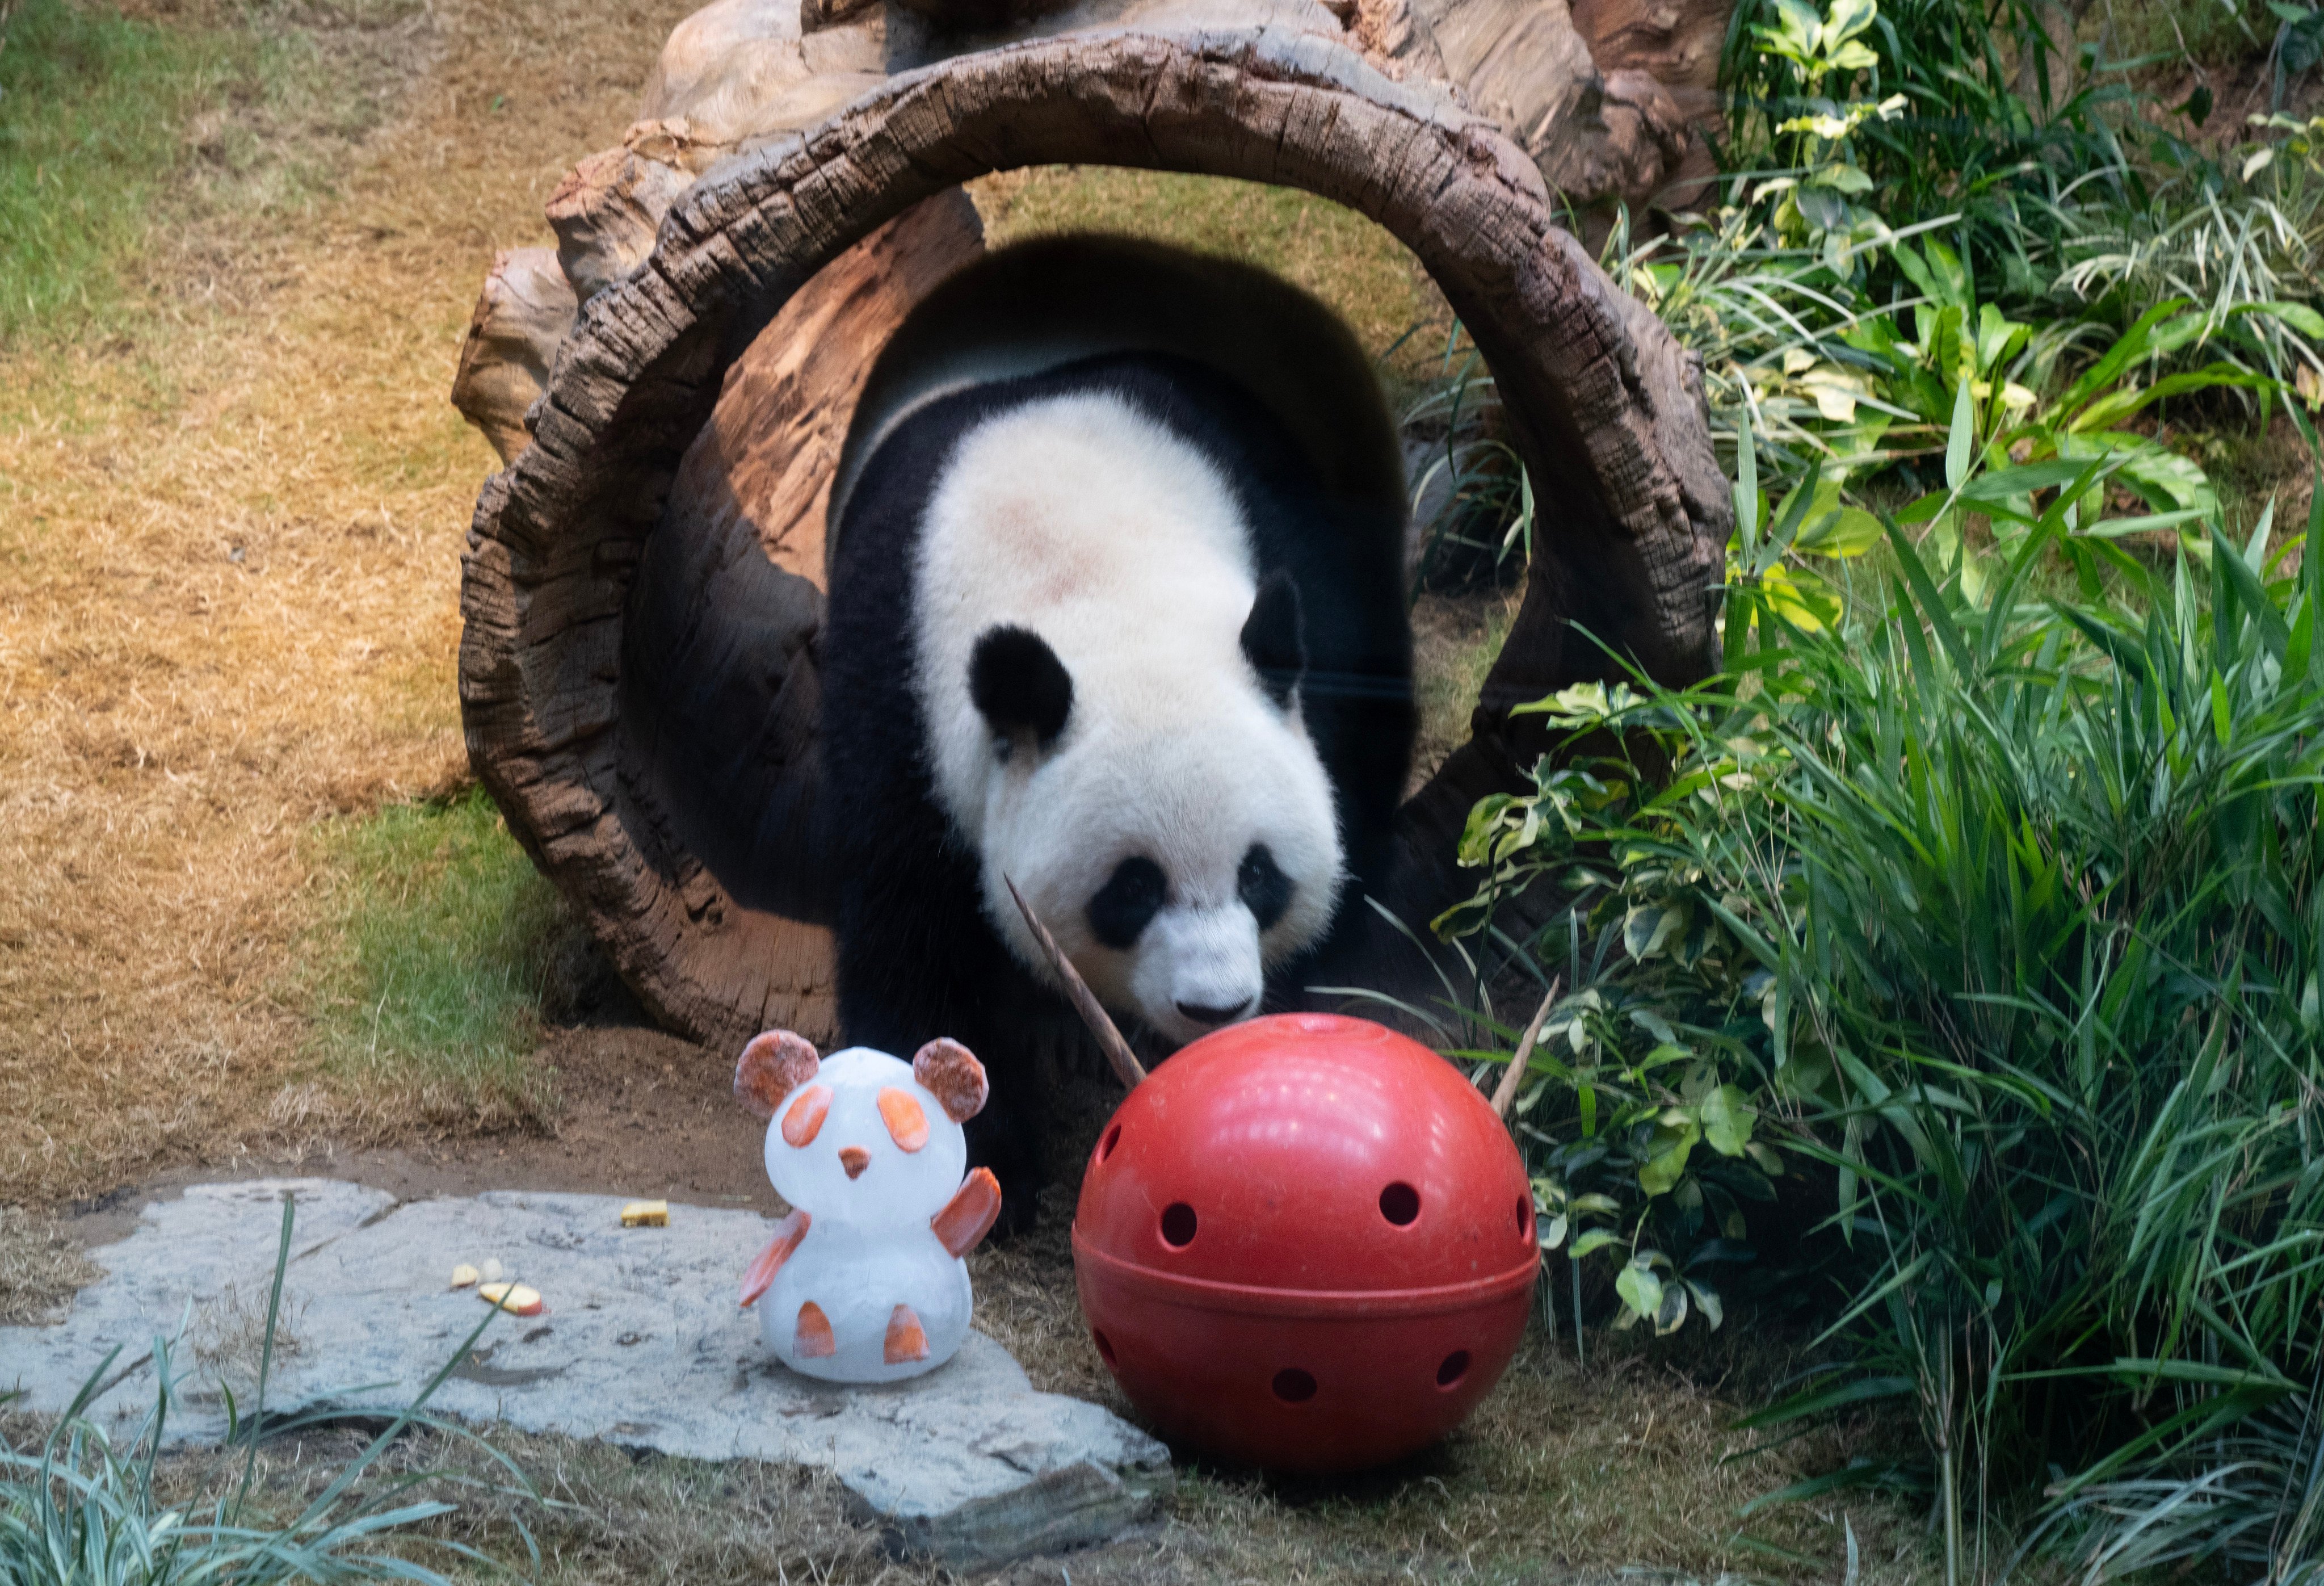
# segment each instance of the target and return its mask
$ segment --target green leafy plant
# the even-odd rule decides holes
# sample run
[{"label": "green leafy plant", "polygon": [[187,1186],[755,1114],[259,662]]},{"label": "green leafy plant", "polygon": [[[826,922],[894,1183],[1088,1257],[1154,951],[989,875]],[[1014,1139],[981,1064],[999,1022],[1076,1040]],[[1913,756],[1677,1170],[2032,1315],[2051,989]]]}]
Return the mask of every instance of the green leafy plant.
[{"label": "green leafy plant", "polygon": [[[1922,216],[1897,230],[1856,198],[1869,184],[1857,145],[1884,121],[1888,102],[1814,97],[1789,126],[1791,172],[1730,183],[1731,201],[1698,227],[1637,244],[1620,225],[1605,253],[1609,269],[1703,357],[1716,429],[1738,451],[1749,440],[1755,481],[1788,492],[1814,470],[1817,498],[1796,542],[1748,575],[1764,578],[1794,621],[1822,621],[1836,599],[1803,557],[1848,560],[1879,541],[1870,503],[1959,473],[1953,441],[2021,464],[2123,453],[2112,493],[2190,524],[2219,504],[2200,465],[2148,435],[2153,404],[2227,389],[2267,410],[2283,380],[2321,391],[2308,336],[2324,321],[2301,298],[2306,286],[2255,267],[2189,273],[2085,249],[2066,283],[2092,305],[2086,317],[2008,310],[1973,256],[1952,244],[1964,212]],[[1760,36],[1806,88],[1884,61],[1886,13],[1854,0],[1822,14],[1792,0]],[[2090,201],[2060,210],[2080,247],[2097,235],[2076,227],[2125,224],[2122,204]],[[2310,142],[2289,124],[2252,155],[2282,153],[2285,173],[2305,172]]]},{"label": "green leafy plant", "polygon": [[1891,120],[1906,108],[1904,95],[1840,102],[1826,95],[1827,81],[1877,70],[1880,60],[1861,39],[1877,17],[1876,0],[1834,0],[1827,14],[1804,0],[1775,0],[1775,25],[1751,24],[1766,55],[1789,63],[1805,91],[1801,112],[1775,124],[1774,131],[1788,143],[1784,162],[1801,173],[1769,178],[1758,184],[1759,198],[1778,197],[1773,225],[1786,243],[1821,244],[1828,263],[1841,269],[1849,245],[1870,240],[1885,231],[1885,222],[1861,201],[1873,191],[1873,180],[1858,162],[1854,136],[1868,122]]},{"label": "green leafy plant", "polygon": [[2290,88],[2324,60],[2324,10],[2315,6],[2287,4],[2285,0],[2269,0],[2268,9],[2277,19],[2279,24],[2269,51],[2272,82],[2272,107],[2280,113]]},{"label": "green leafy plant", "polygon": [[[2159,576],[2078,510],[2126,466],[2121,453],[1990,468],[1964,415],[1938,514],[1973,502],[2018,521],[1984,578],[1928,561],[1901,522],[1883,527],[1898,569],[1883,606],[1808,629],[1748,576],[1729,591],[1728,673],[1697,690],[1576,690],[1544,705],[1560,725],[1618,750],[1537,770],[1534,794],[1479,806],[1464,852],[1487,871],[1486,895],[1446,928],[1476,927],[1494,892],[1549,878],[1576,897],[1553,963],[1591,929],[1619,929],[1598,994],[1709,1050],[1788,1165],[1809,1165],[1821,1192],[1831,1364],[1752,1424],[1778,1431],[1837,1409],[1889,1399],[1912,1407],[1925,1434],[1925,1464],[1865,1463],[1813,1483],[1920,1484],[1934,1494],[1953,1574],[1970,1569],[1995,1520],[2044,1515],[2037,1535],[2101,1577],[2233,1548],[2282,1572],[2312,1567],[2324,1507],[2323,1361],[2310,1319],[2324,1294],[2323,1005],[2324,563],[2273,545],[2268,520],[2243,544],[2206,525],[2207,558],[2184,552]],[[1584,1077],[1560,1056],[1535,1060],[1546,1093],[1531,1115],[1558,1149],[1578,1138],[1566,1101]],[[1639,1170],[1686,1134],[1658,1116]],[[1673,1193],[1641,1170],[1632,1197]]]},{"label": "green leafy plant", "polygon": [[[1435,377],[1406,406],[1399,425],[1406,437],[1426,441],[1425,461],[1409,489],[1416,513],[1426,513],[1426,530],[1411,585],[1415,599],[1423,590],[1453,588],[1503,577],[1526,565],[1530,557],[1534,509],[1530,481],[1506,437],[1498,388],[1464,329],[1455,321],[1447,331]],[[1389,350],[1388,357],[1425,327],[1416,327]]]},{"label": "green leafy plant", "polygon": [[2324,717],[2323,579],[2267,579],[2266,526],[2245,547],[2213,535],[2210,578],[2190,558],[2135,610],[2028,598],[2027,576],[2045,542],[2077,536],[2049,514],[1979,601],[1932,576],[1901,537],[1896,617],[1846,656],[1830,641],[1793,640],[1770,687],[1794,696],[1763,790],[1789,863],[1777,885],[1738,876],[1744,908],[1728,913],[1775,982],[1777,1083],[1802,1101],[1835,1185],[1835,1225],[1866,1259],[1831,1334],[1850,1343],[1852,1366],[1764,1419],[1775,1425],[1849,1398],[1891,1395],[1914,1404],[1928,1437],[1951,1555],[1961,1558],[1965,1517],[2021,1503],[2054,1466],[2050,1498],[2117,1535],[2079,1496],[2108,1481],[2182,1480],[2209,1467],[2208,1438],[2315,1380],[2311,1342],[2293,1318],[2316,1298],[2305,1247],[2320,1213],[2304,1138],[2319,1052],[2307,991],[2320,966],[2316,792]]},{"label": "green leafy plant", "polygon": [[[1737,978],[1750,969],[1692,903],[1695,870],[1665,864],[1637,822],[1652,774],[1620,754],[1541,763],[1532,794],[1489,796],[1473,808],[1461,844],[1462,861],[1488,871],[1478,896],[1435,922],[1440,934],[1456,938],[1487,930],[1500,900],[1549,872],[1571,894],[1562,958],[1572,991],[1550,1007],[1513,1111],[1536,1165],[1535,1192],[1544,1249],[1564,1251],[1572,1264],[1578,1338],[1581,1266],[1593,1258],[1612,1268],[1618,1328],[1644,1322],[1668,1334],[1697,1314],[1714,1330],[1725,1316],[1718,1268],[1750,1259],[1751,1208],[1774,1203],[1785,1166],[1782,1151],[1760,1129],[1766,1047],[1751,991]],[[1591,734],[1643,707],[1628,687],[1582,684],[1533,707],[1572,733]]]},{"label": "green leafy plant", "polygon": [[[2135,109],[2128,88],[2094,70],[2070,84],[2077,61],[2061,60],[2037,0],[1886,0],[1879,6],[1835,6],[1821,25],[1844,27],[1854,50],[1812,51],[1796,47],[1806,19],[1786,20],[1800,0],[1745,0],[1736,10],[1721,73],[1731,134],[1721,163],[1729,171],[1779,174],[1795,158],[1800,120],[1821,115],[1817,100],[1877,106],[1880,114],[1857,117],[1849,128],[1849,157],[1892,226],[1948,216],[1960,249],[2005,306],[2026,305],[2049,296],[2063,211],[2075,204],[2138,198],[2142,181],[2123,136]],[[2033,85],[2030,100],[2016,90],[2020,80]],[[1868,26],[1854,28],[1860,13],[1871,13]]]},{"label": "green leafy plant", "polygon": [[2177,344],[2298,385],[2313,406],[2319,371],[2324,369],[2324,317],[2314,304],[2316,271],[2324,254],[2324,124],[2275,115],[2252,116],[2253,138],[2222,155],[2208,155],[2173,136],[2157,136],[2153,180],[2141,201],[2063,210],[2058,285],[2101,321],[2126,326],[2164,300],[2182,300],[2200,309],[2194,334]]},{"label": "green leafy plant", "polygon": [[[1639,242],[1618,225],[1607,265],[1704,357],[1715,427],[1734,450],[1738,531],[1729,558],[1723,675],[1693,690],[1589,686],[1538,703],[1562,743],[1522,791],[1480,803],[1462,842],[1480,891],[1435,924],[1452,942],[1488,942],[1511,893],[1555,888],[1563,911],[1524,947],[1564,984],[1517,1101],[1547,1244],[1583,1268],[1603,1263],[1624,1324],[1718,1321],[1740,1295],[1818,1296],[1822,1364],[1754,1423],[1779,1440],[1830,1413],[1891,1403],[1918,1421],[1924,1457],[1862,1461],[1764,1502],[1868,1484],[1929,1494],[1956,1580],[2014,1530],[2096,1581],[2200,1559],[2234,1559],[2274,1580],[2311,1579],[2324,1542],[2324,1366],[2306,1317],[2318,1303],[2324,973],[2317,790],[2324,768],[2324,521],[2278,544],[2270,508],[2229,536],[2230,503],[2157,419],[2230,397],[2267,413],[2292,388],[2316,403],[2312,126],[2276,115],[2242,149],[2211,157],[2116,114],[2129,99],[2096,57],[2057,62],[2034,6],[1770,2],[1740,9],[1735,146],[1778,167],[1730,180],[1726,207],[1698,227]],[[2105,251],[2143,226],[2154,246]]]},{"label": "green leafy plant", "polygon": [[[1978,305],[1966,272],[1944,245],[1932,240],[1923,253],[1900,245],[1896,257],[1923,288],[1924,300],[1914,309],[1917,340],[1902,341],[1889,318],[1869,318],[1846,338],[1886,369],[1886,388],[1903,396],[1933,431],[1941,421],[1943,489],[1924,495],[1899,513],[1907,524],[1927,524],[1945,563],[1961,565],[1972,596],[1985,575],[1981,562],[1961,559],[1967,520],[1975,515],[1993,526],[1996,549],[2005,556],[2034,517],[2034,498],[2070,487],[2059,519],[2067,529],[2094,527],[2107,513],[2108,491],[2139,497],[2149,511],[2116,515],[2102,532],[2107,539],[2180,527],[2218,515],[2219,498],[2198,464],[2125,426],[2157,401],[2217,387],[2274,389],[2272,380],[2224,360],[2144,380],[2154,364],[2202,337],[2207,317],[2181,300],[2168,300],[2147,311],[2093,362],[2045,398],[2024,382],[2050,386],[2058,348],[2033,344],[2032,327],[2009,320],[1991,304]],[[2085,571],[2089,553],[2070,534],[2059,545]]]}]

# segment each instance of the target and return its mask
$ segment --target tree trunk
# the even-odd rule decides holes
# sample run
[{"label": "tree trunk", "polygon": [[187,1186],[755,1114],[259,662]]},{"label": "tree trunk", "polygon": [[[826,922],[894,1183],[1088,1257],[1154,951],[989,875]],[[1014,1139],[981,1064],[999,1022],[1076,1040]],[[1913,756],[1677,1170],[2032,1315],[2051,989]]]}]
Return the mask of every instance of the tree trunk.
[{"label": "tree trunk", "polygon": [[[1514,785],[1547,743],[1539,725],[1509,707],[1619,668],[1600,644],[1672,682],[1695,678],[1711,663],[1715,593],[1732,509],[1710,444],[1698,371],[1646,310],[1614,289],[1556,221],[1536,158],[1415,61],[1362,51],[1364,10],[1249,0],[1118,0],[1037,20],[1006,51],[955,47],[956,18],[813,0],[791,47],[853,82],[880,52],[908,64],[799,134],[773,124],[830,94],[733,42],[774,0],[723,0],[682,26],[648,97],[650,128],[576,171],[553,203],[564,272],[583,304],[518,432],[533,438],[481,495],[464,577],[463,702],[472,760],[530,853],[574,902],[655,1016],[694,1037],[725,1041],[779,1023],[822,1039],[830,1033],[830,878],[813,844],[823,501],[863,374],[906,309],[980,245],[959,182],[1010,166],[1084,161],[1193,171],[1298,187],[1363,212],[1394,233],[1433,274],[1490,364],[1544,511],[1526,598],[1474,717],[1474,736],[1402,812],[1399,866],[1381,902],[1419,926],[1473,887],[1452,846],[1472,801]],[[1348,970],[1389,986],[1434,971],[1385,927]],[[1428,46],[1486,71],[1493,51],[1450,25]],[[788,109],[735,89],[743,70]]]}]

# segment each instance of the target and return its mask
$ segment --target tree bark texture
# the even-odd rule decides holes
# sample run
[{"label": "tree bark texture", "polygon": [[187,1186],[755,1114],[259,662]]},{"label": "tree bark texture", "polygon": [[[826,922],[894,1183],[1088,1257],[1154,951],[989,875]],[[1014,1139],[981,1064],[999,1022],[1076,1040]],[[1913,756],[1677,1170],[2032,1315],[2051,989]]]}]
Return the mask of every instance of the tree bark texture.
[{"label": "tree bark texture", "polygon": [[[548,207],[559,263],[578,302],[635,272],[675,199],[719,162],[816,125],[897,75],[1008,41],[1120,27],[1165,31],[1264,29],[1313,33],[1358,51],[1387,75],[1488,116],[1526,152],[1561,201],[1599,238],[1614,207],[1688,208],[1707,194],[1713,171],[1705,132],[1716,126],[1715,77],[1732,0],[715,0],[675,28],[645,86],[639,118],[620,147],[587,157],[562,182]],[[534,303],[542,281],[495,272],[488,280],[455,385],[455,401],[508,457],[527,441],[524,416],[568,323]]]},{"label": "tree bark texture", "polygon": [[[1648,312],[1612,286],[1556,221],[1538,165],[1495,124],[1430,78],[1390,77],[1330,25],[1069,28],[898,71],[802,133],[752,133],[677,193],[650,235],[624,213],[651,214],[667,171],[701,157],[666,124],[691,115],[680,106],[558,195],[567,276],[590,290],[530,412],[530,442],[482,492],[464,572],[461,691],[472,761],[531,855],[572,901],[655,1017],[701,1039],[728,1041],[775,1024],[827,1038],[832,1020],[828,875],[813,847],[822,498],[864,371],[908,307],[980,245],[960,184],[995,169],[1092,161],[1190,171],[1298,187],[1360,211],[1394,233],[1434,275],[1490,364],[1542,508],[1527,595],[1462,748],[1402,813],[1403,862],[1383,903],[1419,925],[1474,885],[1453,862],[1454,839],[1474,798],[1517,784],[1546,739],[1508,708],[1575,681],[1618,673],[1601,644],[1676,682],[1711,664],[1716,584],[1732,509],[1711,447],[1698,372]],[[1346,971],[1388,985],[1433,970],[1386,929]]]}]

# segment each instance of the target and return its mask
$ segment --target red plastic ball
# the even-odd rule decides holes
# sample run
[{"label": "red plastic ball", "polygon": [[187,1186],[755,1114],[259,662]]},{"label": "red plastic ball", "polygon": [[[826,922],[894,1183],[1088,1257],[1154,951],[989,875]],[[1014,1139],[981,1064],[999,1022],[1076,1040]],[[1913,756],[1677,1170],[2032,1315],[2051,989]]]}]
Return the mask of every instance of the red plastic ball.
[{"label": "red plastic ball", "polygon": [[1529,1181],[1504,1124],[1459,1072],[1426,1047],[1368,1020],[1304,1014],[1262,1018],[1220,1030],[1180,1050],[1132,1092],[1102,1133],[1084,1176],[1072,1235],[1079,1295],[1096,1347],[1125,1392],[1165,1436],[1224,1459],[1284,1471],[1318,1473],[1367,1469],[1419,1451],[1453,1428],[1499,1379],[1522,1336],[1539,1261]]}]

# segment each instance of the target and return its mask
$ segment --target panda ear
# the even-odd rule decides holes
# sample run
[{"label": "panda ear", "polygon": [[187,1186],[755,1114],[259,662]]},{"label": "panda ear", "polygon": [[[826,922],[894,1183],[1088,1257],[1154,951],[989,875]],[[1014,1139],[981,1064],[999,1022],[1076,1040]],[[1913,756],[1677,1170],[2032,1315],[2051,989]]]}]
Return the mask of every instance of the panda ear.
[{"label": "panda ear", "polygon": [[1029,731],[1045,748],[1062,733],[1070,713],[1074,693],[1071,677],[1048,643],[1029,631],[1017,626],[998,626],[987,631],[977,641],[968,670],[972,702],[996,732],[1008,736]]},{"label": "panda ear", "polygon": [[938,1037],[924,1045],[915,1056],[912,1065],[916,1080],[937,1098],[946,1115],[956,1123],[964,1123],[982,1111],[989,1094],[987,1076],[982,1065],[964,1046],[947,1037]]},{"label": "panda ear", "polygon": [[819,1069],[819,1057],[813,1045],[792,1031],[781,1030],[762,1033],[749,1043],[737,1064],[733,1085],[736,1100],[761,1119],[771,1119],[792,1092],[814,1079]]},{"label": "panda ear", "polygon": [[1268,573],[1260,583],[1250,613],[1240,632],[1240,647],[1259,676],[1261,685],[1278,708],[1287,708],[1307,667],[1304,636],[1304,614],[1298,587],[1286,570],[1279,568]]}]

